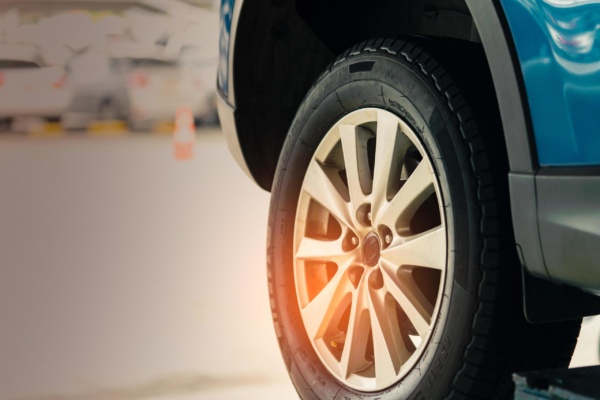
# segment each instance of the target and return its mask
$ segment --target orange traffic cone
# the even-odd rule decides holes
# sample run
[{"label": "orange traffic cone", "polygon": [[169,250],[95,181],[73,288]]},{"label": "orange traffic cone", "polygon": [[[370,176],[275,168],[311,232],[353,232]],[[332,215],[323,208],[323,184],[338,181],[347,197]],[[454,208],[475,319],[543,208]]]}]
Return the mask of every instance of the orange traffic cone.
[{"label": "orange traffic cone", "polygon": [[192,158],[195,142],[195,127],[193,114],[191,108],[182,105],[177,111],[175,121],[175,125],[173,137],[174,151],[175,158],[179,160],[187,160]]}]

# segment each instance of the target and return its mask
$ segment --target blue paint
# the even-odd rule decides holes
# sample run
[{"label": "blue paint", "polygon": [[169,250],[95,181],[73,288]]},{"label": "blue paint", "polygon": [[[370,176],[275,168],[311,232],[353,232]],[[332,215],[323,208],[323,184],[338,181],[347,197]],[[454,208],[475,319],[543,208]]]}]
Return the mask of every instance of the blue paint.
[{"label": "blue paint", "polygon": [[600,24],[600,0],[501,0],[516,47],[524,79],[531,115],[539,162],[543,166],[579,166],[600,164],[600,45],[598,40]]},{"label": "blue paint", "polygon": [[218,86],[225,96],[228,97],[229,87],[229,77],[228,64],[230,48],[230,36],[233,11],[235,0],[221,0],[220,17],[219,59],[218,66],[217,82]]}]

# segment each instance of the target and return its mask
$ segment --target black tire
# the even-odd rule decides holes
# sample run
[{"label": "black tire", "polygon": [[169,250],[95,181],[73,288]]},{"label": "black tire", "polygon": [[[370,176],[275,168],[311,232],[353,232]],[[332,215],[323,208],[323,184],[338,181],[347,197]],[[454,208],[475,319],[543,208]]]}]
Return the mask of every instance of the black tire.
[{"label": "black tire", "polygon": [[[520,267],[515,252],[508,199],[507,162],[494,93],[480,47],[454,42],[441,42],[420,38],[376,39],[357,45],[343,53],[322,75],[303,101],[287,136],[277,168],[271,199],[267,255],[269,287],[274,324],[285,364],[300,397],[304,399],[508,399],[513,395],[511,372],[568,366],[579,332],[580,320],[531,326],[523,317]],[[319,145],[332,126],[350,113],[367,108],[382,109],[393,113],[415,132],[431,160],[439,186],[447,229],[447,268],[445,281],[440,284],[439,312],[433,315],[429,334],[416,363],[393,384],[374,390],[362,390],[336,377],[325,365],[307,335],[296,291],[294,249],[296,215],[305,174]]]}]

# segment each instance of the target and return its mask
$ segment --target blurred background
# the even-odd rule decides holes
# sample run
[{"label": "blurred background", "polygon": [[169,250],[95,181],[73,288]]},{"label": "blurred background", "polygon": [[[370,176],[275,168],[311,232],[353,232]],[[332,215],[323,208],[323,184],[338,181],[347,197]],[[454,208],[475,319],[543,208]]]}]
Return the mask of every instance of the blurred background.
[{"label": "blurred background", "polygon": [[173,118],[178,107],[185,105],[191,107],[197,124],[212,125],[217,123],[214,87],[218,46],[218,7],[213,0],[196,0],[188,2],[173,0],[116,1],[110,0],[51,1],[47,0],[3,0],[0,4],[0,129],[16,131],[72,130],[101,129],[109,126],[98,121],[111,121],[111,128],[140,131],[156,129]]},{"label": "blurred background", "polygon": [[[218,55],[219,2],[211,0],[150,0],[128,1],[98,0],[0,0],[0,263],[0,400],[233,399],[246,398],[297,399],[280,356],[270,317],[264,254],[269,195],[251,182],[232,160],[219,128],[215,105],[216,62]],[[597,364],[600,318],[587,318],[572,366]]]},{"label": "blurred background", "polygon": [[[218,125],[215,101],[216,62],[218,55],[219,4],[211,0],[59,1],[0,0],[0,251],[0,400],[101,399],[184,399],[295,398],[280,358],[270,317],[264,258],[268,196],[245,177],[228,153]],[[176,126],[176,115],[182,112],[184,122]]]}]

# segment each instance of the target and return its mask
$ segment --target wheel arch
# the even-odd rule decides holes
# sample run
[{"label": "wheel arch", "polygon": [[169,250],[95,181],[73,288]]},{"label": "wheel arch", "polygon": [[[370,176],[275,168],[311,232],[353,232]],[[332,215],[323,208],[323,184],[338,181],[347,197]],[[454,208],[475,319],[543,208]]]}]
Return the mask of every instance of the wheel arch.
[{"label": "wheel arch", "polygon": [[366,10],[358,0],[343,1],[331,0],[325,2],[314,0],[293,1],[289,0],[245,0],[242,5],[238,21],[232,69],[235,84],[233,88],[236,110],[236,122],[240,146],[251,174],[256,182],[265,190],[270,190],[281,146],[297,109],[305,94],[324,68],[343,50],[360,41],[382,36],[417,35],[451,38],[481,43],[489,63],[504,128],[506,145],[512,172],[531,173],[536,167],[530,123],[518,61],[499,1],[461,0],[431,0],[426,2],[413,0],[378,0]]}]

